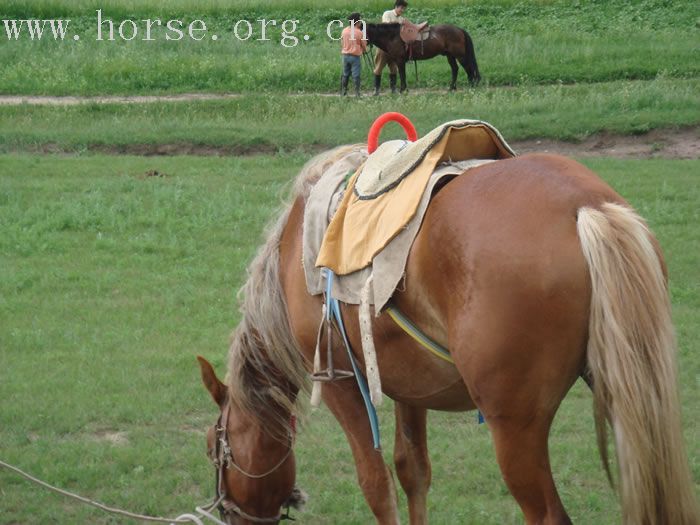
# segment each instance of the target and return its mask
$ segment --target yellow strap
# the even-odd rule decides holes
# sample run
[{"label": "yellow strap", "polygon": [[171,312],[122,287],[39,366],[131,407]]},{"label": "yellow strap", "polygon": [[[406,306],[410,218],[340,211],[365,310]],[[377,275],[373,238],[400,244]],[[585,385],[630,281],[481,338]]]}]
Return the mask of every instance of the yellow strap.
[{"label": "yellow strap", "polygon": [[395,323],[417,342],[433,354],[439,358],[450,363],[455,364],[449,353],[449,351],[434,341],[424,334],[407,318],[395,307],[390,305],[386,309],[386,311]]}]

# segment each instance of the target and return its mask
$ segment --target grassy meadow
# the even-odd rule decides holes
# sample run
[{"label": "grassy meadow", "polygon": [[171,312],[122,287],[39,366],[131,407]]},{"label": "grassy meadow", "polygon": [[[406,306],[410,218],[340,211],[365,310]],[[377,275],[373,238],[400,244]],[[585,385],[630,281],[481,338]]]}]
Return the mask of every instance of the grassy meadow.
[{"label": "grassy meadow", "polygon": [[[540,137],[575,141],[601,131],[629,134],[639,134],[660,127],[692,126],[700,120],[699,79],[677,80],[659,78],[651,81],[622,81],[594,84],[536,86],[532,85],[447,94],[423,93],[400,97],[366,97],[359,101],[315,94],[287,96],[246,95],[225,100],[136,104],[83,104],[75,106],[0,106],[0,152],[23,151],[80,152],[152,152],[165,145],[182,153],[192,148],[211,148],[230,153],[312,151],[337,145],[363,141],[373,120],[385,111],[399,111],[409,116],[423,135],[443,122],[460,118],[484,119],[501,130],[508,141]],[[397,138],[403,131],[393,124],[383,133],[382,138]]]},{"label": "grassy meadow", "polygon": [[[6,38],[4,27],[0,27],[0,61],[4,66],[0,81],[0,94],[32,94],[73,95],[205,92],[336,92],[340,70],[339,45],[326,35],[328,22],[348,16],[346,4],[336,1],[317,4],[304,0],[278,0],[262,3],[244,0],[239,2],[178,0],[171,2],[113,2],[50,0],[27,1],[9,0],[0,5],[0,19],[70,18],[68,38],[58,42],[52,39],[31,40],[27,34],[17,40]],[[413,4],[406,15],[411,19],[460,25],[472,34],[484,86],[511,86],[527,82],[536,84],[609,82],[619,80],[650,80],[661,76],[668,78],[693,78],[700,72],[697,57],[698,32],[696,24],[700,14],[699,4],[682,0],[629,2],[625,0],[571,2],[560,0],[531,2],[497,1],[456,2],[440,0]],[[175,18],[187,23],[199,18],[207,24],[206,37],[199,41],[184,38],[179,41],[165,41],[166,28],[153,27],[150,41],[144,41],[146,24],[142,20],[159,18],[163,23]],[[447,88],[451,71],[445,59],[439,58],[421,63],[418,84],[411,65],[408,74],[410,88]],[[97,8],[117,26],[127,19],[138,23],[134,40],[97,41]],[[392,2],[365,0],[353,5],[368,21],[378,20]],[[251,22],[253,32],[249,40],[241,41],[234,34],[234,25],[242,19]],[[264,42],[259,19],[280,21],[277,27],[268,26]],[[460,73],[459,89],[467,89],[466,74]],[[289,23],[282,30],[282,20],[298,20],[295,31]],[[371,83],[371,74],[366,70],[363,76],[367,89]],[[77,42],[71,38],[75,33],[81,37]]]},{"label": "grassy meadow", "polygon": [[[205,429],[215,421],[216,409],[200,381],[195,355],[204,354],[224,376],[229,335],[238,320],[236,293],[268,220],[274,217],[299,168],[318,150],[364,140],[370,123],[384,111],[401,111],[413,120],[421,135],[448,119],[475,118],[490,121],[510,140],[538,138],[578,141],[602,131],[628,135],[679,127],[695,130],[700,122],[699,3],[676,0],[494,0],[412,2],[407,15],[412,21],[450,22],[465,27],[473,37],[483,83],[472,90],[461,71],[457,93],[448,93],[449,67],[443,58],[421,63],[417,85],[410,65],[407,96],[383,96],[358,99],[335,97],[340,71],[338,44],[325,36],[327,22],[347,15],[348,4],[339,0],[201,0],[5,0],[0,3],[0,95],[140,95],[192,93],[231,93],[229,99],[133,104],[91,102],[67,106],[0,103],[0,457],[50,482],[112,505],[143,513],[172,516],[191,511],[212,496],[214,474],[205,456]],[[586,158],[584,162],[627,198],[649,222],[666,254],[676,329],[684,428],[697,493],[700,488],[700,160]],[[475,414],[432,413],[428,421],[434,482],[428,499],[431,524],[518,525],[524,521],[497,468],[487,425],[477,425]],[[597,457],[590,391],[578,382],[567,397],[556,418],[550,444],[554,475],[562,499],[575,524],[619,524],[620,512]],[[311,412],[297,442],[298,484],[311,495],[306,511],[295,515],[300,523],[357,525],[373,522],[357,483],[348,444],[328,410]],[[128,523],[38,489],[0,469],[0,525]],[[115,21],[153,18],[207,21],[208,39],[168,43],[158,31],[154,42],[95,42],[95,9]],[[70,36],[64,42],[7,40],[3,19],[71,18]],[[296,37],[311,36],[294,47],[282,47],[280,28],[269,28],[270,42],[237,42],[231,30],[236,20],[299,19]],[[394,424],[391,402],[380,411],[385,457],[391,462]],[[376,21],[392,1],[358,0],[352,7]],[[381,139],[399,137],[398,127],[389,127]],[[371,79],[364,71],[365,91]]]},{"label": "grassy meadow", "polygon": [[[294,154],[245,158],[68,156],[16,155],[1,155],[0,216],[0,372],[0,457],[55,483],[109,503],[160,515],[181,513],[210,497],[213,473],[204,456],[204,431],[217,412],[200,382],[194,355],[205,354],[223,375],[229,330],[236,324],[235,292],[242,283],[245,265],[259,243],[264,223],[272,216],[306,156]],[[669,262],[675,321],[679,332],[684,428],[696,480],[700,478],[698,378],[700,371],[700,293],[698,219],[700,161],[628,161],[600,159],[586,161],[638,208],[658,235]],[[521,522],[519,511],[499,475],[486,426],[477,426],[474,414],[430,414],[430,445],[435,473],[429,504],[433,523],[503,524]],[[567,398],[556,419],[551,442],[554,471],[565,504],[577,523],[616,523],[620,519],[616,501],[607,484],[596,453],[590,393],[579,383]],[[311,414],[297,444],[299,484],[311,494],[308,510],[298,517],[302,523],[370,523],[371,517],[355,481],[354,467],[342,433],[325,408]],[[0,471],[0,523],[121,523],[96,511],[76,506]],[[390,403],[381,410],[386,459],[392,456],[393,417]],[[162,177],[148,176],[155,169]]]}]

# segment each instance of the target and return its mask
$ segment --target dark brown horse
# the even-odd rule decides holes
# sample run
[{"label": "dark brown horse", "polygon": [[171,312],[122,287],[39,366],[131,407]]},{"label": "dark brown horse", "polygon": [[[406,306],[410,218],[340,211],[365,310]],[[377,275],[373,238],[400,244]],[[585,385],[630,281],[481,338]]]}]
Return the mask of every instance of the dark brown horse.
[{"label": "dark brown horse", "polygon": [[[406,270],[405,290],[397,291],[392,301],[430,337],[450,350],[455,365],[436,358],[421,347],[384,313],[372,321],[383,390],[395,402],[396,428],[394,457],[397,476],[408,497],[411,524],[427,523],[426,498],[432,476],[426,440],[426,410],[481,410],[493,436],[497,460],[506,483],[529,524],[570,524],[554,483],[548,455],[548,436],[555,413],[572,384],[583,375],[592,389],[601,454],[607,469],[606,430],[609,424],[615,437],[623,519],[626,524],[698,524],[699,517],[682,436],[675,367],[675,347],[665,266],[658,244],[642,219],[610,187],[584,166],[560,156],[533,154],[486,164],[450,181],[435,194],[411,251]],[[200,360],[204,382],[221,411],[220,423],[209,434],[210,455],[218,462],[221,480],[218,484],[229,523],[276,522],[295,485],[294,418],[299,391],[307,390],[322,307],[322,297],[308,295],[302,265],[302,222],[308,190],[333,161],[349,153],[345,147],[320,156],[305,167],[298,180],[293,200],[269,232],[268,239],[251,265],[243,294],[242,321],[233,335],[227,385],[222,384],[207,361]],[[347,435],[356,464],[359,483],[378,524],[398,524],[397,500],[391,471],[372,444],[369,424],[357,384],[347,380],[325,384],[322,397]],[[361,348],[357,307],[342,306],[352,348]],[[337,350],[335,366],[348,369],[347,356]]]},{"label": "dark brown horse", "polygon": [[438,24],[430,27],[430,37],[424,41],[413,42],[407,46],[400,37],[401,25],[397,23],[381,24],[375,24],[367,23],[366,28],[367,41],[387,53],[391,61],[398,65],[401,84],[400,89],[403,93],[406,89],[406,62],[412,59],[419,60],[426,60],[441,55],[446,56],[450,65],[452,74],[450,86],[450,90],[455,90],[457,77],[459,69],[458,63],[463,67],[472,86],[478,84],[481,79],[475,55],[473,42],[469,34],[462,28],[449,24]]}]

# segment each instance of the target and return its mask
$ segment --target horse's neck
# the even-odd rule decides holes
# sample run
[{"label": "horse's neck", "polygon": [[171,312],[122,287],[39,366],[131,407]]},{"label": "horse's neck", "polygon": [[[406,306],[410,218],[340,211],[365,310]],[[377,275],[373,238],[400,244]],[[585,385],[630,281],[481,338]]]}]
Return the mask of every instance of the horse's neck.
[{"label": "horse's neck", "polygon": [[399,33],[394,34],[387,31],[381,31],[377,29],[372,36],[368,32],[368,37],[371,43],[384,51],[388,51],[390,48],[393,41],[399,38]]},{"label": "horse's neck", "polygon": [[289,421],[291,417],[289,412],[281,407],[274,409],[268,406],[262,407],[258,413],[251,413],[246,409],[237,407],[235,403],[231,407],[233,424],[228,429],[239,439],[232,440],[231,445],[241,444],[246,447],[254,443],[252,450],[262,451],[266,453],[277,450],[284,452],[289,446],[293,430],[290,430],[291,425],[282,424],[281,421]]}]

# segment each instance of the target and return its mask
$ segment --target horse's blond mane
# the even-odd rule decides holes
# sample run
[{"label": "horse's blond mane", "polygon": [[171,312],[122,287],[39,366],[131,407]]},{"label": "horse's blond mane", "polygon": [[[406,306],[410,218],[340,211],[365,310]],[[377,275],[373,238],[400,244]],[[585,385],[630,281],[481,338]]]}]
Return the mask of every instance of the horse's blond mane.
[{"label": "horse's blond mane", "polygon": [[262,419],[273,417],[280,424],[273,426],[288,430],[290,421],[288,414],[298,415],[297,392],[309,392],[310,384],[306,363],[292,334],[287,314],[287,308],[280,280],[279,244],[294,202],[299,198],[306,200],[313,186],[330,165],[361,147],[357,145],[342,146],[320,154],[310,160],[301,170],[294,183],[291,198],[283,206],[278,218],[267,227],[266,239],[247,269],[247,280],[239,292],[241,321],[233,333],[229,353],[228,378],[227,382],[231,399],[242,408]]}]

